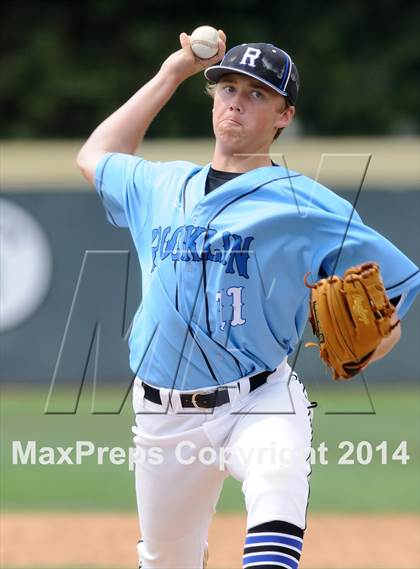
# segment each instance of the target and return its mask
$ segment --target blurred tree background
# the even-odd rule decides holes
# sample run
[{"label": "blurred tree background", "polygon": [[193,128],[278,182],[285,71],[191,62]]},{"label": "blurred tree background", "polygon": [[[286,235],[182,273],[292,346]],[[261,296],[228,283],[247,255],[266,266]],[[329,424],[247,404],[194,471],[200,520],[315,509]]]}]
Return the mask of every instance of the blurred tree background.
[{"label": "blurred tree background", "polygon": [[[353,135],[418,134],[420,130],[419,91],[420,80],[419,3],[412,0],[380,0],[322,1],[296,0],[292,2],[249,0],[212,1],[205,4],[183,0],[115,0],[55,1],[29,0],[25,2],[3,2],[0,9],[2,65],[0,88],[1,119],[0,138],[61,138],[84,137],[105,117],[157,71],[163,59],[178,47],[178,34],[182,31],[190,32],[199,25],[208,24],[225,29],[230,47],[245,42],[268,41],[290,52],[298,67],[301,78],[301,95],[298,104],[299,125],[304,134],[319,135]],[[150,127],[149,137],[211,136],[210,102],[204,94],[205,78],[200,74],[182,85],[171,102]]]}]

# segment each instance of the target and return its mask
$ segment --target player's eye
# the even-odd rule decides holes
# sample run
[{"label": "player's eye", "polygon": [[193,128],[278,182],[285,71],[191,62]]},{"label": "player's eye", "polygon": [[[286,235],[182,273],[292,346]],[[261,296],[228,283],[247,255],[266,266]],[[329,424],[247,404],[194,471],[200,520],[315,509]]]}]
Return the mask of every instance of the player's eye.
[{"label": "player's eye", "polygon": [[264,94],[261,91],[257,90],[252,90],[251,95],[252,98],[257,99],[262,99],[264,98]]},{"label": "player's eye", "polygon": [[231,94],[235,92],[235,88],[231,85],[225,85],[223,88],[224,92]]}]

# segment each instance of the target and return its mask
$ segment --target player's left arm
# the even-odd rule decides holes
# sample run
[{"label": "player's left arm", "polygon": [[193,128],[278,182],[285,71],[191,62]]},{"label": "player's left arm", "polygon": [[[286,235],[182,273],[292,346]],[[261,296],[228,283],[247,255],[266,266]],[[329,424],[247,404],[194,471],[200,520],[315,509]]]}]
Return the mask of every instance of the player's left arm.
[{"label": "player's left arm", "polygon": [[[333,224],[327,219],[317,218],[317,224],[318,234],[321,238],[318,248],[322,257],[321,268],[325,275],[336,274],[342,276],[349,267],[353,267],[365,262],[373,262],[378,264],[387,296],[396,309],[392,316],[391,324],[397,324],[380,342],[373,354],[369,359],[368,364],[383,358],[393,349],[400,339],[402,334],[401,325],[398,321],[403,319],[420,289],[420,272],[417,266],[394,245],[384,237],[363,223],[358,215],[354,215],[350,225],[345,221],[345,216],[336,217]],[[338,238],[347,232],[344,243]]]}]

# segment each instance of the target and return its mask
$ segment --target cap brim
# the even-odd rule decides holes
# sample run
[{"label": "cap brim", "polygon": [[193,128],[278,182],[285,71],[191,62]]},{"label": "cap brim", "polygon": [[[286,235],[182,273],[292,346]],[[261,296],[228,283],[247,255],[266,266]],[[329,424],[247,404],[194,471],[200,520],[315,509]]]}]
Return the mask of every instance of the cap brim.
[{"label": "cap brim", "polygon": [[270,83],[262,79],[258,76],[249,72],[240,70],[236,68],[227,66],[216,65],[208,68],[204,71],[204,74],[207,79],[212,82],[217,83],[219,79],[223,76],[227,74],[232,73],[242,74],[253,78],[277,92],[285,97],[289,97],[286,92],[274,86]]}]

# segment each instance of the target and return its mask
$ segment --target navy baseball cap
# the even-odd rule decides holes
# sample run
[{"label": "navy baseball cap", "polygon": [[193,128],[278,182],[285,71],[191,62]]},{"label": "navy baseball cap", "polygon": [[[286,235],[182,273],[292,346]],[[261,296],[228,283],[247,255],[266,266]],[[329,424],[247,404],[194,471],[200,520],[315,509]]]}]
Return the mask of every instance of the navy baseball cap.
[{"label": "navy baseball cap", "polygon": [[299,87],[299,77],[297,69],[290,56],[283,50],[271,44],[263,43],[248,43],[236,46],[229,50],[225,55],[222,61],[217,65],[207,68],[204,72],[205,77],[210,81],[215,83],[224,75],[231,73],[240,73],[252,77],[270,87],[285,97],[293,106],[297,98]]}]

